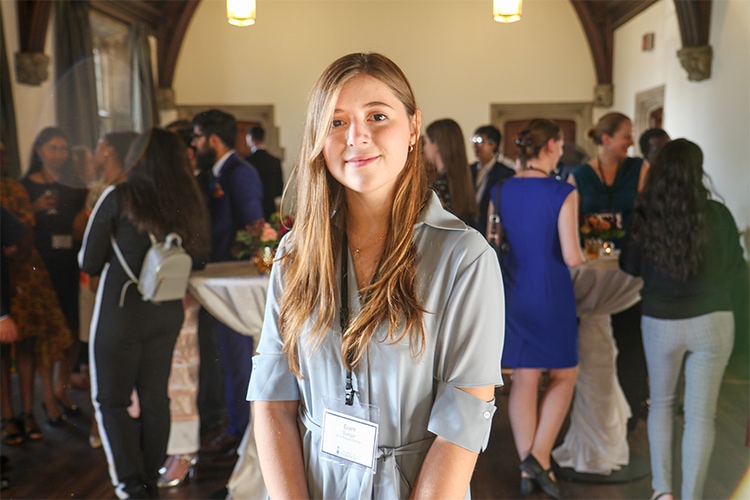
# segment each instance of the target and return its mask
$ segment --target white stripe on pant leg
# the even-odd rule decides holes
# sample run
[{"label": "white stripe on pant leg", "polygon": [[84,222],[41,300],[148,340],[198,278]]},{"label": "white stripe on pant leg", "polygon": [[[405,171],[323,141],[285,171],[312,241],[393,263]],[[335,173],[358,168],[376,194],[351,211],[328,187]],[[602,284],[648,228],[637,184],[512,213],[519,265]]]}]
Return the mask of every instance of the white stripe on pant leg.
[{"label": "white stripe on pant leg", "polygon": [[108,262],[104,268],[100,278],[96,294],[96,298],[90,327],[89,344],[89,367],[91,399],[95,414],[103,449],[107,458],[109,475],[117,497],[123,499],[128,497],[127,493],[123,490],[124,484],[120,483],[117,474],[111,447],[104,424],[99,404],[97,400],[98,390],[97,368],[95,354],[94,356],[97,329],[101,308],[101,303],[109,268]]}]

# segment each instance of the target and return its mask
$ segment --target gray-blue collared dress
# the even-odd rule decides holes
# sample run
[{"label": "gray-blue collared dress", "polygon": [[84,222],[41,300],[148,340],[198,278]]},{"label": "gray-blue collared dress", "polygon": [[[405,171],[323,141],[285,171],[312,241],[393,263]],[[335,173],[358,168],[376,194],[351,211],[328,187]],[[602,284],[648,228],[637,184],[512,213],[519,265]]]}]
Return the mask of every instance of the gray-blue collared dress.
[{"label": "gray-blue collared dress", "polygon": [[[322,344],[315,351],[306,346],[307,335],[303,335],[298,348],[302,379],[297,379],[289,370],[278,329],[279,299],[283,291],[283,267],[273,266],[263,329],[248,391],[250,401],[299,400],[299,425],[309,492],[313,498],[408,498],[426,454],[436,435],[473,452],[480,452],[487,446],[495,402],[485,402],[459,389],[502,384],[500,361],[504,339],[504,300],[501,274],[495,253],[480,234],[443,209],[433,193],[421,221],[415,225],[414,241],[417,247],[417,283],[421,303],[428,312],[424,317],[426,344],[423,355],[414,359],[407,338],[397,344],[372,340],[366,355],[353,372],[355,402],[376,405],[380,411],[377,474],[323,460],[320,451],[323,398],[344,398],[346,371],[341,360],[338,311]],[[349,299],[352,318],[360,312],[355,273],[349,273]],[[382,324],[375,337],[382,340],[388,328]],[[351,255],[347,252],[349,268],[353,269]]]}]

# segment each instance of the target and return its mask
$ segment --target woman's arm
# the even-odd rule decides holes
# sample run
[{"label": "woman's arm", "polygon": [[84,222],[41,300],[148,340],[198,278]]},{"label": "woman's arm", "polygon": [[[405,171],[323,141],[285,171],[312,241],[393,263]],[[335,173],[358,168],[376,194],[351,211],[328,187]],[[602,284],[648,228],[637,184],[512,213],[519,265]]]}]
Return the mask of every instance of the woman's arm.
[{"label": "woman's arm", "polygon": [[297,421],[299,401],[257,401],[253,403],[255,435],[263,478],[270,498],[291,498],[298,499],[309,498],[303,460],[302,448]]},{"label": "woman's arm", "polygon": [[[422,498],[426,499],[439,498],[447,499],[452,498],[464,498],[468,490],[478,454],[454,444],[438,435],[432,444],[423,463],[411,493],[411,498],[417,499]],[[494,397],[494,386],[484,386],[475,388],[460,388],[465,392],[485,401],[491,401]]]},{"label": "woman's arm", "polygon": [[574,267],[585,261],[579,242],[578,209],[579,205],[577,191],[573,190],[566,198],[560,210],[558,217],[558,231],[562,252],[563,260],[568,267]]},{"label": "woman's arm", "polygon": [[73,221],[72,226],[72,235],[75,241],[82,241],[84,236],[89,216],[88,212],[85,207],[81,211],[77,213]]}]

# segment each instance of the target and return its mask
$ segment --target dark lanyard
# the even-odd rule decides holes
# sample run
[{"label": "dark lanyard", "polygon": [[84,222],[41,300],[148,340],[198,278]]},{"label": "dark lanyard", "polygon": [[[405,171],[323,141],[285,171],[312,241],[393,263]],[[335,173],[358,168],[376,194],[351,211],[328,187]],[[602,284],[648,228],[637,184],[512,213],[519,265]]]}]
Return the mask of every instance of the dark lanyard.
[{"label": "dark lanyard", "polygon": [[[348,288],[348,238],[345,230],[343,236],[343,238],[341,262],[342,260],[341,271],[341,297],[340,320],[342,335],[342,344],[344,334],[349,325],[350,314]],[[345,390],[345,399],[346,405],[353,406],[354,393],[352,385],[352,374],[351,370],[347,369],[346,385]],[[370,283],[373,284],[377,278],[380,270],[380,266],[382,262],[382,255]],[[369,291],[362,300],[363,305],[367,302],[369,295]]]},{"label": "dark lanyard", "polygon": [[[348,238],[344,230],[341,262],[341,286],[340,284],[341,296],[340,321],[343,343],[343,337],[349,324],[349,316],[350,312],[349,307],[348,284]],[[354,393],[352,383],[352,371],[347,369],[345,392],[345,404],[349,406],[353,406]]]}]

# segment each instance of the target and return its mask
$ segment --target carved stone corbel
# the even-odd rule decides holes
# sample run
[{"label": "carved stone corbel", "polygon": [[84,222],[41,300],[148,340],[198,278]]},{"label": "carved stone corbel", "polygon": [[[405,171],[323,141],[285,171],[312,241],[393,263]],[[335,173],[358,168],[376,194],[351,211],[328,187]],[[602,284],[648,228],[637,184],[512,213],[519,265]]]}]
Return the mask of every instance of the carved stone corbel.
[{"label": "carved stone corbel", "polygon": [[157,107],[160,111],[171,110],[176,108],[175,100],[175,96],[174,89],[170,87],[157,87]]},{"label": "carved stone corbel", "polygon": [[704,45],[700,46],[694,46],[684,47],[676,53],[683,67],[687,72],[689,81],[701,81],[710,78],[711,74],[712,56],[712,47],[709,45]]},{"label": "carved stone corbel", "polygon": [[598,107],[611,107],[613,103],[613,84],[609,83],[605,83],[603,84],[597,84],[595,88],[594,105]]},{"label": "carved stone corbel", "polygon": [[17,52],[15,55],[16,78],[19,83],[38,86],[49,78],[49,69],[51,58],[41,52]]}]

